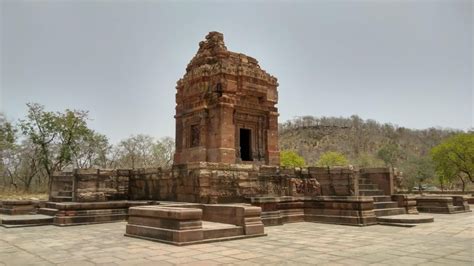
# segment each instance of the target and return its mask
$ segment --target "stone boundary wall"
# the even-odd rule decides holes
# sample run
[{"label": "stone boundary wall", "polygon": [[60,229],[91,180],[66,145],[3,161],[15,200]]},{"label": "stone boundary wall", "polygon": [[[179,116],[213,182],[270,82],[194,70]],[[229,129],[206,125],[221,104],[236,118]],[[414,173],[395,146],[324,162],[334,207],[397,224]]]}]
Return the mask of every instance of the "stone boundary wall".
[{"label": "stone boundary wall", "polygon": [[57,173],[53,178],[51,196],[58,195],[64,195],[70,187],[71,200],[77,202],[92,202],[116,200],[160,200],[205,203],[222,203],[247,202],[249,197],[265,196],[359,196],[358,181],[360,173],[376,177],[375,180],[386,180],[391,178],[390,171],[377,169],[373,170],[367,169],[359,170],[347,167],[334,167],[284,168],[276,166],[265,166],[250,164],[233,164],[201,162],[173,166],[173,170],[163,170],[159,168],[139,169],[116,169],[112,170],[94,169],[77,169],[71,173]]},{"label": "stone boundary wall", "polygon": [[128,199],[128,190],[129,180],[128,171],[116,170],[90,169],[76,169],[73,173],[74,180],[73,191],[73,200],[80,202],[111,201],[109,200],[124,200]]}]

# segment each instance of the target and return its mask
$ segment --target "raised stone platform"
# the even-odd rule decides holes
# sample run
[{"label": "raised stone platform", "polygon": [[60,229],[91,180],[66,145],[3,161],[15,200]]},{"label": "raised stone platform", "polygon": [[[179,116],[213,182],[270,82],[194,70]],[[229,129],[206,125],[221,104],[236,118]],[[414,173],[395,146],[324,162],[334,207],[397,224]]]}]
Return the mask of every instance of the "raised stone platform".
[{"label": "raised stone platform", "polygon": [[431,195],[427,196],[420,196],[416,198],[418,212],[437,213],[451,214],[458,213],[467,212],[471,211],[466,196],[458,195],[452,195],[434,196]]},{"label": "raised stone platform", "polygon": [[159,203],[146,201],[109,201],[107,202],[83,202],[79,203],[77,202],[47,203],[46,207],[39,210],[40,213],[54,215],[54,224],[59,226],[76,225],[90,224],[111,222],[127,220],[129,207],[147,205],[153,205]]},{"label": "raised stone platform", "polygon": [[343,196],[333,197],[326,197],[322,196],[320,197],[254,197],[250,199],[253,205],[258,206],[262,208],[262,220],[265,225],[280,225],[285,223],[306,221],[311,222],[329,223],[338,224],[363,226],[376,224],[376,217],[374,211],[374,201],[372,197]]},{"label": "raised stone platform", "polygon": [[413,227],[417,225],[417,224],[434,222],[434,218],[431,216],[420,214],[416,215],[408,214],[404,214],[400,215],[395,215],[391,216],[377,217],[377,220],[378,224],[385,225],[397,226],[408,227]]},{"label": "raised stone platform", "polygon": [[467,199],[468,204],[474,204],[474,196],[468,196]]},{"label": "raised stone platform", "polygon": [[33,226],[48,225],[53,223],[53,218],[54,217],[45,215],[37,214],[33,214],[31,215],[1,215],[0,218],[0,225],[7,228],[20,227]]},{"label": "raised stone platform", "polygon": [[38,205],[38,201],[26,200],[4,200],[0,202],[0,214],[16,215],[33,214],[36,210],[36,206]]},{"label": "raised stone platform", "polygon": [[147,206],[130,208],[128,223],[126,229],[126,236],[135,237],[155,241],[176,245],[187,245],[252,237],[265,236],[263,224],[260,216],[261,212],[260,208],[248,205],[217,205],[195,204],[171,204],[163,206]]}]

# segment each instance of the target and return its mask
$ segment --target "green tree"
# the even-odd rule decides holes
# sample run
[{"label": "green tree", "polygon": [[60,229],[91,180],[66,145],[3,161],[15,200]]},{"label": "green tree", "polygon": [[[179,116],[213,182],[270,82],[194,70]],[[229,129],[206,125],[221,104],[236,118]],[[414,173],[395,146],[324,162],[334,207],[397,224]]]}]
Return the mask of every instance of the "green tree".
[{"label": "green tree", "polygon": [[295,151],[285,150],[280,152],[280,165],[283,167],[304,167],[306,164],[304,158],[298,155]]},{"label": "green tree", "polygon": [[411,157],[406,161],[402,164],[401,168],[405,178],[404,182],[407,187],[411,190],[413,186],[418,186],[420,192],[421,194],[422,188],[421,190],[422,185],[430,181],[432,181],[435,176],[434,164],[430,157],[426,156],[424,157]]},{"label": "green tree", "polygon": [[87,126],[88,115],[86,111],[73,111],[68,109],[63,112],[53,112],[45,111],[44,106],[33,103],[27,104],[28,112],[26,119],[20,121],[20,127],[23,133],[31,143],[38,151],[38,162],[44,169],[47,175],[49,185],[53,172],[61,170],[66,166],[72,164],[74,155],[78,153],[79,145],[82,139],[89,137],[92,131]]},{"label": "green tree", "polygon": [[323,154],[322,154],[320,158],[317,162],[317,166],[323,166],[327,167],[336,166],[343,166],[348,165],[348,161],[344,155],[340,153],[336,152],[327,152]]},{"label": "green tree", "polygon": [[440,144],[434,147],[431,151],[431,156],[435,165],[436,173],[444,179],[451,181],[457,178],[462,182],[462,189],[464,192],[467,181],[474,182],[474,133],[461,133],[463,134],[458,134],[447,139]]},{"label": "green tree", "polygon": [[378,158],[385,162],[386,166],[390,166],[393,169],[396,162],[400,154],[400,151],[399,146],[393,143],[389,143],[391,144],[386,144],[384,145],[378,150],[377,154],[377,158]]}]

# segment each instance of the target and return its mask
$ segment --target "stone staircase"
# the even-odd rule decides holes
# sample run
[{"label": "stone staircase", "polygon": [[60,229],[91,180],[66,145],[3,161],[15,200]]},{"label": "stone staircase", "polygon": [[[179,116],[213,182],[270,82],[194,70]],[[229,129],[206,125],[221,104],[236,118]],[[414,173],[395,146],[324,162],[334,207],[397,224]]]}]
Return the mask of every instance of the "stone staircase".
[{"label": "stone staircase", "polygon": [[71,180],[71,184],[64,186],[63,190],[59,191],[57,195],[53,196],[51,196],[51,201],[56,202],[72,202],[72,182]]},{"label": "stone staircase", "polygon": [[359,177],[359,196],[369,196],[373,197],[374,201],[374,211],[377,217],[405,214],[406,214],[405,208],[399,208],[397,202],[391,200],[391,196],[385,195],[383,191],[379,189],[379,187],[370,180],[363,177]]},{"label": "stone staircase", "polygon": [[56,206],[56,202],[47,202],[46,201],[45,206],[46,207],[38,209],[38,214],[46,215],[51,216],[55,216],[58,211],[59,211]]},{"label": "stone staircase", "polygon": [[378,196],[373,196],[374,202],[374,211],[376,216],[378,217],[395,215],[406,214],[406,212],[405,208],[400,208],[398,207],[398,203],[391,200],[391,196],[387,196],[377,195]]}]

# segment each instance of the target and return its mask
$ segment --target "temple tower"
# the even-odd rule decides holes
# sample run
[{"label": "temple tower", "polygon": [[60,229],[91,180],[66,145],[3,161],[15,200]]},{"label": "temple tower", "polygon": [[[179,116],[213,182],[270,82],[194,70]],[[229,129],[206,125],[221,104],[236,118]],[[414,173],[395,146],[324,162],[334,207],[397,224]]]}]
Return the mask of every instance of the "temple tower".
[{"label": "temple tower", "polygon": [[215,32],[210,32],[204,41],[199,43],[199,50],[188,65],[184,76],[177,82],[176,107],[176,150],[174,160],[176,165],[194,162],[247,163],[274,165],[279,165],[278,132],[278,112],[276,105],[278,100],[277,85],[277,79],[260,68],[257,60],[244,54],[228,51],[224,43],[223,33]]}]

